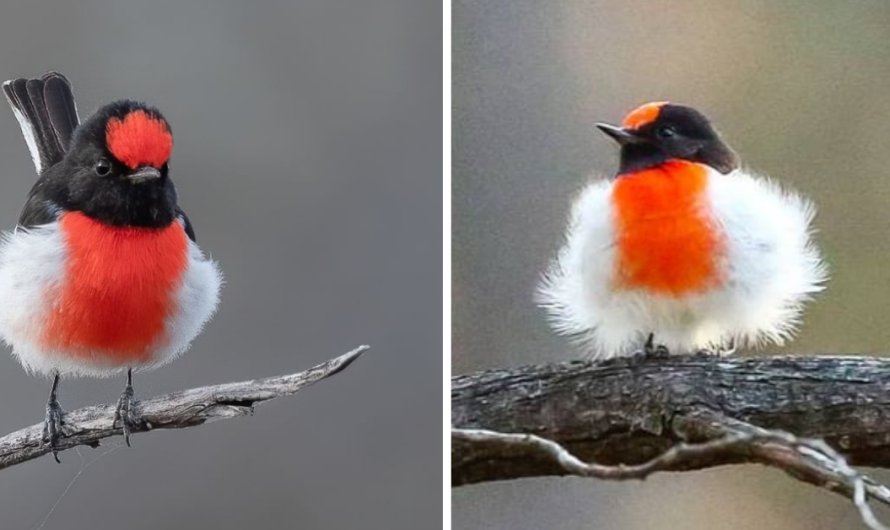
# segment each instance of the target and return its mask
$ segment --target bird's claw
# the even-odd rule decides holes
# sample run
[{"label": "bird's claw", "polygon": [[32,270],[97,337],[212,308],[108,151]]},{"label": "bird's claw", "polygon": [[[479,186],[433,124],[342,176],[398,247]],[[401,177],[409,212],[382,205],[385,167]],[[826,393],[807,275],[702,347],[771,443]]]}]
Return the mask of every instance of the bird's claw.
[{"label": "bird's claw", "polygon": [[643,353],[644,358],[649,359],[663,359],[669,357],[670,353],[669,349],[665,346],[661,344],[656,345],[654,342],[654,333],[650,333],[644,346]]},{"label": "bird's claw", "polygon": [[117,426],[119,421],[122,428],[126,444],[130,448],[130,435],[139,425],[141,421],[138,412],[138,404],[132,384],[132,372],[128,370],[128,381],[125,389],[119,398],[115,412],[114,419],[114,426]]},{"label": "bird's claw", "polygon": [[60,379],[60,375],[58,373],[54,375],[50,393],[46,406],[45,419],[42,440],[49,445],[54,459],[57,463],[61,463],[58,454],[58,441],[62,435],[63,415],[62,409],[57,399],[57,391]]},{"label": "bird's claw", "polygon": [[53,457],[57,463],[61,463],[58,454],[58,441],[62,434],[62,428],[63,422],[62,417],[63,413],[62,409],[57,400],[53,398],[46,404],[46,410],[43,434],[43,439],[45,443],[49,444]]}]

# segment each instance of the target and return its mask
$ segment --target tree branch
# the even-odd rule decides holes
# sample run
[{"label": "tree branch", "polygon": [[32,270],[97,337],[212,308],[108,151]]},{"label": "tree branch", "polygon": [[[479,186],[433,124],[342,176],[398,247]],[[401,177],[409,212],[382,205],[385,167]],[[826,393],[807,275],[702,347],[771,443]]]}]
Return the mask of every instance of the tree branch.
[{"label": "tree branch", "polygon": [[720,438],[697,444],[678,443],[662,454],[642,464],[609,466],[581,461],[558,443],[531,434],[508,434],[484,430],[452,429],[452,442],[470,443],[501,451],[522,452],[534,457],[548,459],[568,475],[614,480],[644,479],[655,472],[676,469],[685,462],[728,455],[752,453],[763,463],[781,468],[800,479],[852,498],[864,523],[872,530],[890,530],[877,519],[867,502],[869,496],[890,506],[890,490],[853,470],[839,454],[820,440],[804,439],[779,431],[738,426]]},{"label": "tree branch", "polygon": [[550,475],[570,475],[611,479],[640,479],[660,471],[678,471],[749,462],[775,466],[797,478],[852,498],[864,520],[872,529],[883,529],[865,502],[868,496],[890,506],[890,490],[853,471],[848,463],[890,468],[890,361],[872,358],[834,357],[793,357],[720,359],[697,356],[662,359],[629,358],[600,363],[578,362],[483,372],[452,378],[452,485],[457,486],[481,482]]},{"label": "tree branch", "polygon": [[[370,347],[360,346],[352,351],[302,372],[248,381],[207,386],[177,392],[139,401],[138,408],[142,422],[131,432],[143,432],[159,429],[172,429],[198,426],[213,421],[252,414],[256,405],[280,397],[292,395],[312,384],[342,371],[365,352]],[[114,425],[115,404],[102,404],[79,409],[63,414],[63,434],[58,444],[59,451],[82,445],[97,447],[101,439],[122,434],[122,427]],[[3,436],[0,440],[0,470],[48,454],[50,449],[43,439],[43,423]]]}]

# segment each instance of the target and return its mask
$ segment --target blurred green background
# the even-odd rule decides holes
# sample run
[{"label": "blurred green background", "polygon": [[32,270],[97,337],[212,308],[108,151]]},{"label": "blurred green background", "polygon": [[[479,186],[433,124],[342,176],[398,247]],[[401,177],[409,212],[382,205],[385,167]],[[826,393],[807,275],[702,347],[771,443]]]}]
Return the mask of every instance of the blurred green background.
[{"label": "blurred green background", "polygon": [[[768,174],[813,199],[819,206],[816,238],[832,270],[829,288],[807,307],[803,329],[794,343],[767,353],[853,353],[879,355],[890,350],[890,280],[890,76],[890,3],[875,0],[850,2],[749,0],[732,2],[634,0],[614,1],[454,0],[453,21],[453,372],[460,373],[487,368],[559,360],[578,355],[564,339],[553,336],[531,298],[539,276],[561,243],[570,201],[591,175],[611,175],[617,166],[616,146],[593,127],[594,121],[619,121],[627,111],[649,100],[666,100],[696,106],[710,117],[749,168]],[[659,476],[644,483],[611,483],[577,480],[533,480],[455,489],[452,516],[455,528],[524,529],[831,529],[862,528],[853,507],[839,497],[792,480],[779,472],[756,467],[733,467],[702,472]]]}]

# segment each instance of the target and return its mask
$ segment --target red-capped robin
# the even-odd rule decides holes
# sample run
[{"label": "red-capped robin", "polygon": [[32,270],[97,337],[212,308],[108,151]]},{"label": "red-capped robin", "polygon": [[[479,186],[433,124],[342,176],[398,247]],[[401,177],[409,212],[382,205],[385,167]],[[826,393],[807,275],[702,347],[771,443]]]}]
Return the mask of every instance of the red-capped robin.
[{"label": "red-capped robin", "polygon": [[633,354],[641,349],[648,353],[730,353],[738,346],[756,346],[766,343],[780,344],[792,336],[800,320],[803,304],[823,288],[828,274],[811,237],[811,222],[815,214],[814,204],[762,177],[740,168],[737,155],[726,145],[704,115],[691,107],[662,102],[643,104],[628,115],[620,127],[601,123],[596,126],[621,145],[620,167],[614,179],[596,181],[585,188],[574,205],[565,244],[547,272],[538,292],[538,302],[547,312],[556,331],[575,338],[592,357],[602,359]]},{"label": "red-capped robin", "polygon": [[28,196],[14,231],[4,234],[0,248],[0,338],[12,347],[12,352],[26,370],[54,377],[46,411],[44,436],[56,460],[63,416],[56,394],[60,376],[109,376],[127,371],[127,385],[118,402],[115,423],[119,422],[128,445],[130,432],[141,421],[132,386],[132,371],[154,368],[171,361],[184,351],[216,310],[222,277],[215,263],[204,256],[196,244],[193,227],[178,202],[168,163],[174,142],[169,125],[158,109],[125,99],[107,104],[80,124],[70,83],[62,74],[51,72],[38,79],[16,79],[3,84],[4,92],[21,127],[39,176]]}]

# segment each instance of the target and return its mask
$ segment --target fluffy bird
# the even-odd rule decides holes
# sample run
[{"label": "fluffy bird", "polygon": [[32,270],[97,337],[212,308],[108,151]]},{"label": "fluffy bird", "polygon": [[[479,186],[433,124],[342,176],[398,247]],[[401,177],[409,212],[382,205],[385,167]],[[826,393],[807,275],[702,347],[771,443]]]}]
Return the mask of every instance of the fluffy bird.
[{"label": "fluffy bird", "polygon": [[46,413],[44,436],[58,462],[57,445],[62,432],[63,413],[56,397],[59,381],[62,375],[105,377],[127,371],[127,385],[117,404],[115,424],[119,423],[129,446],[129,435],[140,419],[132,385],[132,371],[162,366],[184,352],[216,310],[222,277],[215,263],[204,256],[196,243],[193,226],[178,204],[176,190],[170,175],[169,160],[174,142],[169,125],[158,109],[126,99],[109,103],[81,124],[70,84],[62,74],[51,72],[38,79],[17,79],[3,83],[3,89],[22,130],[39,176],[28,196],[15,229],[3,235],[0,250],[0,338],[11,346],[14,357],[29,371],[53,377]]},{"label": "fluffy bird", "polygon": [[740,168],[738,157],[722,140],[705,115],[690,107],[663,102],[644,104],[626,116],[620,127],[601,123],[596,126],[621,146],[620,166],[615,178],[588,184],[574,204],[565,244],[543,279],[537,297],[557,332],[573,337],[592,358],[605,359],[643,351],[650,354],[681,353],[729,353],[739,346],[755,347],[767,343],[780,344],[792,336],[799,324],[803,305],[825,285],[827,270],[810,236],[815,209],[811,202],[765,178]]}]

